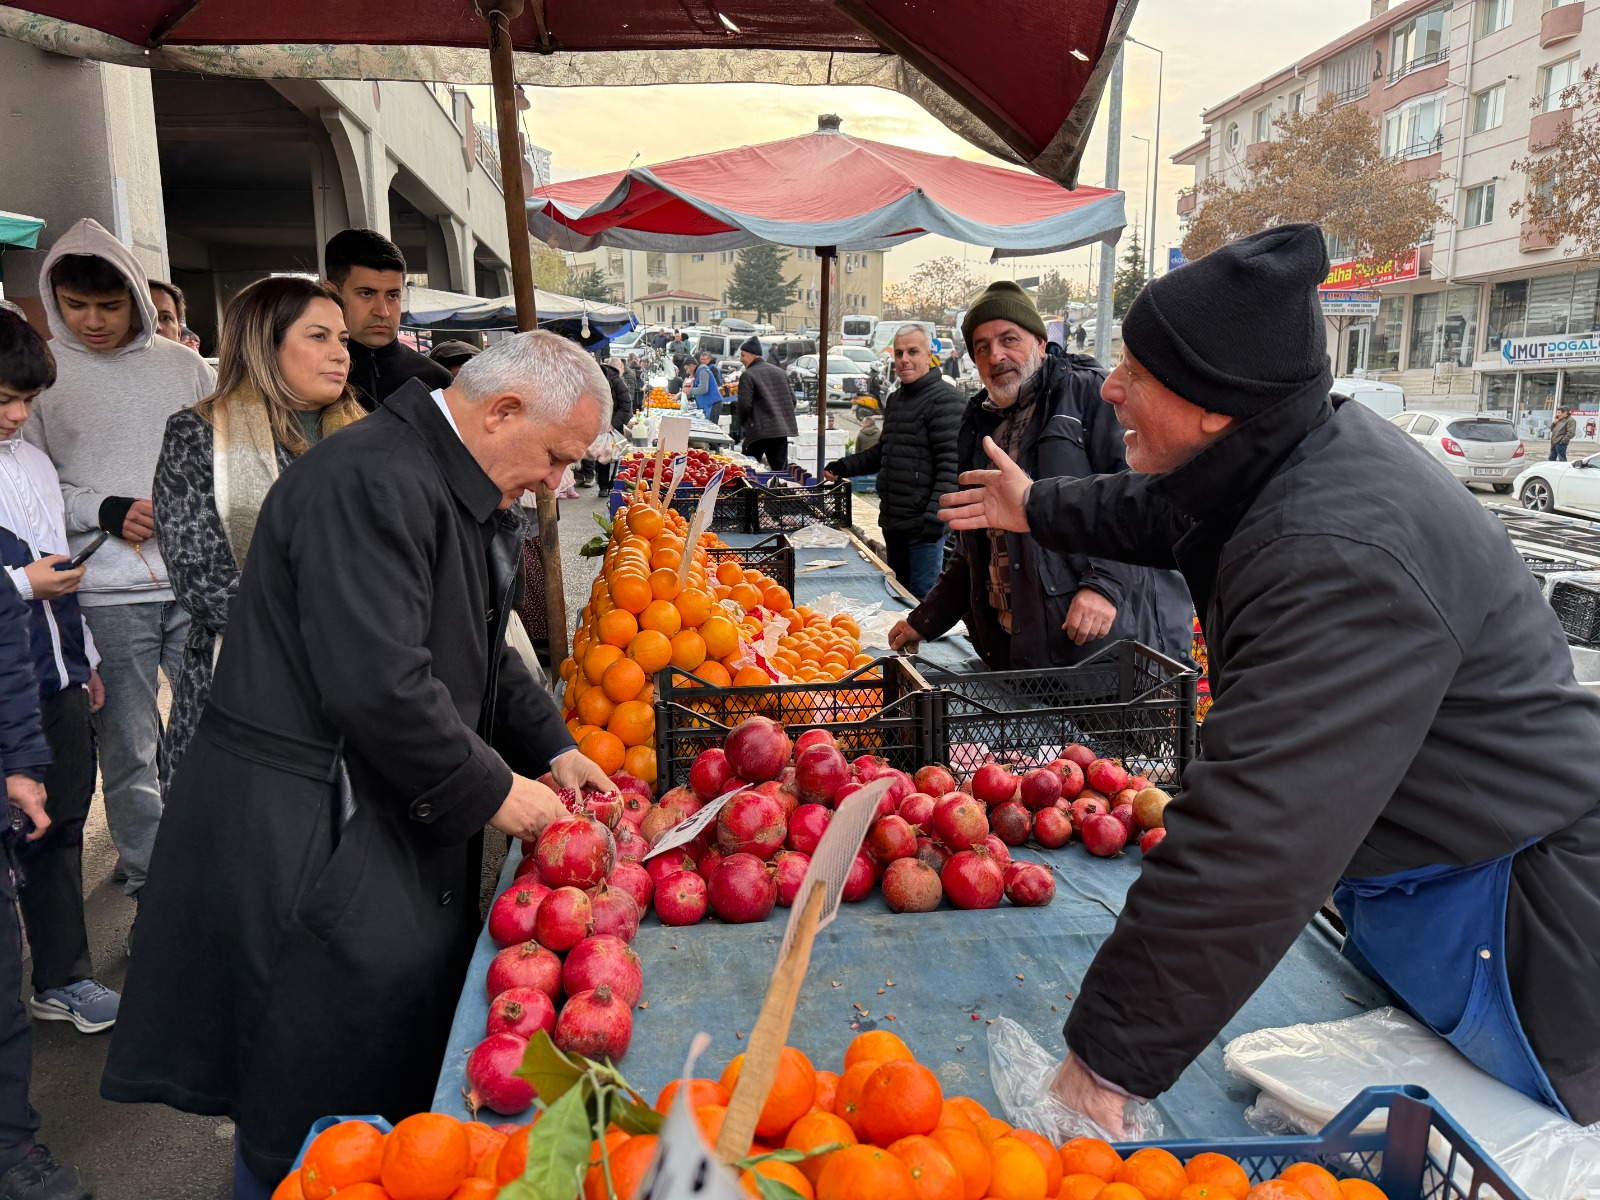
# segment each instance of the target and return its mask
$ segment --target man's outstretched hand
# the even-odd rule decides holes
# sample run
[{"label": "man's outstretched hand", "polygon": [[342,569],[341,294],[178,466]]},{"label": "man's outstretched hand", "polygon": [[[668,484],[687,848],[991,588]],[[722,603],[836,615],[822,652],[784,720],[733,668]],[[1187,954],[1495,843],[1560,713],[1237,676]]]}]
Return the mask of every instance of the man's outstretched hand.
[{"label": "man's outstretched hand", "polygon": [[997,465],[995,469],[970,471],[960,475],[959,480],[967,489],[942,496],[939,517],[956,530],[995,528],[1022,533],[1029,532],[1026,510],[1026,500],[1033,481],[1005,453],[992,438],[986,437],[983,444],[990,461]]}]

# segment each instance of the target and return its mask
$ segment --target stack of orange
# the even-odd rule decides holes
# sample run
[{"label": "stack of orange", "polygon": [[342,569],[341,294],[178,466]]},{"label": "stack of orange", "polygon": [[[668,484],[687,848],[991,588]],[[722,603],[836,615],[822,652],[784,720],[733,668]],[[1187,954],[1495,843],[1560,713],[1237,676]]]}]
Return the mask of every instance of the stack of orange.
[{"label": "stack of orange", "polygon": [[524,1173],[529,1125],[509,1136],[481,1122],[464,1122],[444,1114],[422,1113],[403,1119],[387,1136],[363,1121],[344,1121],[322,1132],[308,1147],[300,1167],[284,1179],[273,1192],[272,1200],[390,1200],[493,1200],[503,1186]]}]

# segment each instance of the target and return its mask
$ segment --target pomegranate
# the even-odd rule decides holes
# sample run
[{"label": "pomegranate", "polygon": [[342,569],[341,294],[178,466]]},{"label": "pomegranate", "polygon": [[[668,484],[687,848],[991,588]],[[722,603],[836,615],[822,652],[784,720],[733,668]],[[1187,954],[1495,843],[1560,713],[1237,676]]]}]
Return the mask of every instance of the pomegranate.
[{"label": "pomegranate", "polygon": [[1141,791],[1153,786],[1151,781],[1146,777],[1142,775],[1130,776],[1127,787],[1136,792]]},{"label": "pomegranate", "polygon": [[705,881],[697,874],[691,870],[675,873],[658,882],[654,898],[655,910],[663,926],[685,926],[695,924],[704,918],[708,910],[708,899]]},{"label": "pomegranate", "polygon": [[535,942],[531,941],[501,951],[491,962],[486,974],[486,986],[490,999],[512,988],[531,987],[543,991],[553,1002],[561,997],[561,960],[557,955]]},{"label": "pomegranate", "polygon": [[1034,815],[1033,836],[1039,844],[1049,849],[1059,848],[1068,844],[1074,835],[1070,814],[1057,807],[1053,806],[1042,810]]},{"label": "pomegranate", "polygon": [[535,1092],[531,1084],[513,1073],[521,1066],[528,1040],[511,1033],[498,1033],[486,1038],[475,1047],[468,1059],[466,1071],[468,1086],[466,1097],[469,1112],[475,1117],[481,1107],[504,1116],[516,1116],[533,1104]]},{"label": "pomegranate", "polygon": [[809,856],[814,854],[823,834],[832,818],[832,810],[819,804],[805,804],[796,809],[789,823],[788,844],[791,849]]},{"label": "pomegranate", "polygon": [[626,890],[612,887],[603,882],[599,887],[590,892],[593,924],[596,935],[610,935],[621,939],[624,943],[631,942],[638,931],[641,918],[641,909],[634,897]]},{"label": "pomegranate", "polygon": [[1097,760],[1097,755],[1086,747],[1077,743],[1072,743],[1064,748],[1060,757],[1077,765],[1086,771],[1090,764]]},{"label": "pomegranate", "polygon": [[936,804],[931,825],[933,836],[952,851],[963,850],[983,841],[989,832],[989,823],[981,804],[962,793],[950,793]]},{"label": "pomegranate", "polygon": [[740,723],[726,737],[724,747],[728,763],[739,778],[754,783],[775,779],[791,757],[792,743],[782,726],[766,717],[753,716]]},{"label": "pomegranate", "polygon": [[781,803],[769,795],[753,790],[740,793],[727,802],[717,817],[716,846],[724,854],[749,853],[764,860],[781,847],[787,835],[787,827]]},{"label": "pomegranate", "polygon": [[1139,839],[1139,847],[1142,853],[1147,853],[1164,840],[1167,835],[1165,828],[1159,826],[1145,831]]},{"label": "pomegranate", "polygon": [[751,923],[765,920],[776,902],[778,893],[777,870],[757,856],[742,852],[729,855],[716,869],[707,884],[711,909],[718,918],[728,923]]},{"label": "pomegranate", "polygon": [[1164,811],[1171,799],[1165,791],[1154,787],[1147,787],[1139,792],[1134,798],[1133,803],[1134,814],[1141,827],[1146,830],[1164,827]]},{"label": "pomegranate", "polygon": [[1131,806],[1138,793],[1134,788],[1124,788],[1114,794],[1111,798],[1111,805],[1113,809],[1123,805]]},{"label": "pomegranate", "polygon": [[844,803],[848,798],[861,790],[864,786],[863,782],[853,779],[840,787],[834,797],[832,807],[836,809]]},{"label": "pomegranate", "polygon": [[900,859],[913,857],[916,851],[917,833],[904,818],[897,815],[881,817],[873,826],[865,838],[864,848],[879,864],[886,865]]},{"label": "pomegranate", "polygon": [[596,791],[585,793],[580,803],[581,811],[586,812],[610,830],[615,830],[624,813],[624,798],[620,792],[603,792]]},{"label": "pomegranate", "polygon": [[1054,770],[1047,768],[1037,768],[1025,772],[1020,782],[1021,802],[1028,810],[1037,811],[1053,806],[1062,795],[1062,779]]},{"label": "pomegranate", "polygon": [[1003,869],[1010,865],[1012,861],[1008,845],[992,832],[984,838],[983,845],[997,865]]},{"label": "pomegranate", "polygon": [[614,833],[618,864],[627,863],[639,863],[649,851],[651,845],[629,821],[622,820]]},{"label": "pomegranate", "polygon": [[1127,829],[1121,821],[1109,814],[1097,814],[1085,818],[1081,830],[1082,840],[1087,851],[1094,856],[1111,857],[1121,852],[1127,840]]},{"label": "pomegranate", "polygon": [[939,905],[943,896],[943,889],[938,872],[930,865],[916,858],[903,858],[890,863],[884,874],[882,884],[886,904],[893,913],[918,913],[934,911]]},{"label": "pomegranate", "polygon": [[591,900],[585,892],[575,887],[562,887],[556,889],[540,903],[535,919],[535,938],[543,946],[558,953],[566,951],[594,931]]},{"label": "pomegranate", "polygon": [[632,1008],[615,995],[609,986],[603,984],[596,988],[571,997],[560,1011],[552,1038],[558,1049],[599,1061],[621,1059],[627,1051],[632,1035]]},{"label": "pomegranate", "polygon": [[696,867],[697,872],[703,880],[709,882],[712,874],[719,867],[726,857],[721,851],[714,848],[702,855]]},{"label": "pomegranate", "polygon": [[647,870],[636,861],[622,861],[618,865],[607,882],[611,888],[625,892],[632,896],[641,914],[649,910],[656,883]]},{"label": "pomegranate", "polygon": [[652,788],[641,780],[624,772],[619,772],[610,777],[622,793],[623,805],[623,819],[638,822],[651,805]]},{"label": "pomegranate", "polygon": [[1016,863],[1005,876],[1004,885],[1005,896],[1014,906],[1035,907],[1048,905],[1054,897],[1056,889],[1052,873],[1047,867],[1033,863]]},{"label": "pomegranate", "polygon": [[1061,798],[1068,800],[1075,799],[1085,785],[1085,780],[1082,767],[1069,759],[1059,758],[1049,764],[1050,768],[1056,772],[1061,781]]},{"label": "pomegranate", "polygon": [[890,805],[889,812],[897,812],[900,804],[917,790],[911,776],[897,769],[892,769],[885,774],[892,780],[890,786],[880,806],[880,815],[889,815],[882,812],[882,804],[886,802]]},{"label": "pomegranate", "polygon": [[801,804],[833,805],[835,795],[842,786],[850,781],[850,768],[842,753],[830,743],[810,746],[800,753],[795,765],[796,790]]},{"label": "pomegranate", "polygon": [[492,1036],[498,1033],[510,1033],[528,1040],[539,1028],[548,1033],[553,1029],[556,1013],[550,996],[537,987],[515,987],[507,990],[494,997],[489,1006],[486,1035]]},{"label": "pomegranate", "polygon": [[554,822],[538,836],[535,853],[543,880],[553,888],[571,887],[581,889],[593,887],[607,877],[616,864],[616,845],[610,831],[588,814],[577,814]]},{"label": "pomegranate", "polygon": [[1086,779],[1089,787],[1110,797],[1127,786],[1129,776],[1121,764],[1113,760],[1101,758],[1090,763],[1085,770]]},{"label": "pomegranate", "polygon": [[519,944],[534,938],[534,918],[541,902],[552,890],[535,880],[523,879],[515,882],[493,902],[486,925],[492,940],[499,946],[504,947]]},{"label": "pomegranate", "polygon": [[971,782],[972,795],[978,800],[990,806],[1011,800],[1017,791],[1019,784],[1017,777],[1001,764],[990,762],[979,767]]},{"label": "pomegranate", "polygon": [[640,837],[652,846],[667,832],[681,822],[675,813],[657,804],[646,813],[640,824]]},{"label": "pomegranate", "polygon": [[810,857],[806,854],[791,850],[780,850],[771,861],[777,868],[777,882],[778,886],[777,905],[790,908],[799,892],[806,872],[810,864]]},{"label": "pomegranate", "polygon": [[694,761],[689,771],[689,785],[695,795],[703,802],[707,802],[721,795],[731,784],[733,771],[722,748],[712,748],[701,752]]},{"label": "pomegranate", "polygon": [[841,899],[846,902],[854,902],[864,899],[871,891],[877,877],[874,861],[865,851],[860,851],[856,856],[851,865],[841,892]]},{"label": "pomegranate", "polygon": [[941,871],[951,856],[951,852],[930,837],[922,836],[917,839],[917,850],[915,856],[918,860],[924,862],[936,871]]},{"label": "pomegranate", "polygon": [[574,996],[605,984],[630,1008],[639,1002],[643,987],[641,962],[638,954],[623,940],[608,935],[598,934],[579,942],[566,957],[563,967],[563,986],[568,995]]},{"label": "pomegranate", "polygon": [[926,829],[930,825],[936,802],[932,796],[921,792],[914,792],[899,803],[898,815],[913,826]]},{"label": "pomegranate", "polygon": [[956,789],[954,777],[946,767],[934,763],[919,768],[914,777],[914,783],[918,791],[937,799]]},{"label": "pomegranate", "polygon": [[662,797],[659,806],[673,817],[675,822],[681,822],[698,811],[706,803],[694,792],[689,788],[679,787],[671,790]]},{"label": "pomegranate", "polygon": [[682,871],[695,872],[698,859],[684,847],[678,847],[644,860],[644,865],[656,888],[660,888],[664,879]]},{"label": "pomegranate", "polygon": [[1113,807],[1110,815],[1123,824],[1129,841],[1133,841],[1137,839],[1142,830],[1135,816],[1131,804],[1124,803]]},{"label": "pomegranate", "polygon": [[831,732],[825,729],[815,728],[804,731],[795,740],[794,752],[797,759],[806,750],[818,745],[836,747],[836,740]]},{"label": "pomegranate", "polygon": [[990,820],[995,835],[1008,846],[1019,846],[1026,842],[1032,831],[1032,819],[1029,810],[1020,803],[1013,801],[1005,801],[994,808],[991,813]]},{"label": "pomegranate", "polygon": [[542,882],[538,872],[537,860],[524,849],[516,867],[514,875],[515,879],[520,880],[527,879],[532,882]]},{"label": "pomegranate", "polygon": [[955,907],[963,909],[987,909],[997,907],[1004,893],[1003,871],[985,848],[979,847],[954,854],[941,873],[940,877],[943,890]]},{"label": "pomegranate", "polygon": [[1109,815],[1109,808],[1104,798],[1092,793],[1087,793],[1074,800],[1070,807],[1071,821],[1081,838],[1085,823],[1092,816]]},{"label": "pomegranate", "polygon": [[869,754],[862,754],[852,761],[851,765],[858,781],[864,784],[872,781],[891,769],[886,761],[877,755]]}]

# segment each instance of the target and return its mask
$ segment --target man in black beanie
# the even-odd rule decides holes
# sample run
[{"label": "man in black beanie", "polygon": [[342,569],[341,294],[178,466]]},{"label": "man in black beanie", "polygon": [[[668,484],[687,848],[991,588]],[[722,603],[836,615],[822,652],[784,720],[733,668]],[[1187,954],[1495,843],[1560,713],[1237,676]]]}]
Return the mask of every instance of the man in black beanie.
[{"label": "man in black beanie", "polygon": [[1202,756],[1188,768],[1114,930],[1088,971],[1064,1030],[1069,1052],[1051,1088],[1060,1101],[1120,1134],[1127,1100],[1164,1092],[1235,1016],[1331,894],[1349,931],[1345,953],[1480,1068],[1581,1125],[1600,1120],[1600,804],[1591,769],[1600,735],[1600,700],[1576,684],[1563,629],[1497,521],[1402,433],[1356,402],[1333,406],[1317,289],[1328,267],[1320,229],[1291,224],[1241,239],[1147,285],[1124,319],[1125,356],[1102,390],[1126,433],[1131,474],[1035,483],[990,442],[996,469],[967,474],[940,514],[956,529],[1005,528],[1053,546],[1182,570],[1204,624],[1213,691]]},{"label": "man in black beanie", "polygon": [[782,370],[763,358],[759,340],[753,334],[739,348],[744,370],[740,377],[731,425],[736,437],[742,439],[744,451],[752,459],[765,460],[770,470],[783,470],[788,462],[788,439],[798,435],[793,393]]}]

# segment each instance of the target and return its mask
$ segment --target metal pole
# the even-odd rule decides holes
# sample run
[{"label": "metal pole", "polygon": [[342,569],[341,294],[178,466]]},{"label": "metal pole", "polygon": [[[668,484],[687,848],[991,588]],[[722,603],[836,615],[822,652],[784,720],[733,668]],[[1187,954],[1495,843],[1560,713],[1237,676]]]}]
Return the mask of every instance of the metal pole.
[{"label": "metal pole", "polygon": [[827,407],[826,403],[827,383],[828,337],[829,332],[831,280],[837,248],[833,246],[817,247],[820,264],[820,325],[818,341],[819,357],[817,377],[818,389],[817,394],[818,442],[816,480],[822,482],[827,458]]},{"label": "metal pole", "polygon": [[[1151,208],[1147,231],[1148,244],[1147,269],[1147,279],[1154,279],[1157,214],[1157,193],[1159,174],[1160,150],[1159,144],[1164,80],[1164,52],[1144,42],[1135,43],[1158,54],[1158,88],[1157,109],[1154,136],[1154,166],[1150,174]],[[1130,37],[1127,41],[1136,41]]]},{"label": "metal pole", "polygon": [[[1099,293],[1093,356],[1104,365],[1110,366],[1113,312],[1112,302],[1116,269],[1115,241],[1102,245],[1099,278]],[[1104,188],[1117,190],[1119,175],[1124,56],[1120,47],[1112,69],[1108,107],[1106,165]]]},{"label": "metal pole", "polygon": [[[514,92],[515,80],[514,50],[508,22],[523,9],[523,0],[484,0],[480,5],[488,25],[492,80],[513,290],[519,331],[536,330],[538,318],[521,164],[522,159]],[[552,490],[542,484],[536,488],[539,541],[546,582],[546,622],[551,663],[558,664],[568,656],[567,621],[557,508]]]}]

